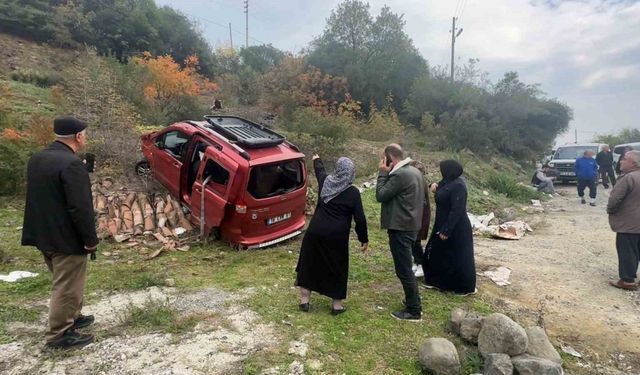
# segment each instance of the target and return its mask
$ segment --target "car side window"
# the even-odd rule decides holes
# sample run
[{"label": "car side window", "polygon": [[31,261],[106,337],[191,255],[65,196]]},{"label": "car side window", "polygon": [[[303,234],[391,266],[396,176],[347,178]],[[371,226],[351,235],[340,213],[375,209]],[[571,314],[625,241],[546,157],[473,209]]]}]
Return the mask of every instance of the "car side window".
[{"label": "car side window", "polygon": [[156,142],[157,145],[171,154],[176,158],[183,161],[184,154],[186,150],[186,144],[188,143],[189,139],[188,135],[179,131],[170,131],[161,136]]},{"label": "car side window", "polygon": [[229,172],[223,167],[221,165],[210,159],[206,163],[202,176],[202,181],[204,181],[210,176],[210,179],[207,185],[208,188],[212,188],[216,193],[222,194],[226,191],[230,176]]}]

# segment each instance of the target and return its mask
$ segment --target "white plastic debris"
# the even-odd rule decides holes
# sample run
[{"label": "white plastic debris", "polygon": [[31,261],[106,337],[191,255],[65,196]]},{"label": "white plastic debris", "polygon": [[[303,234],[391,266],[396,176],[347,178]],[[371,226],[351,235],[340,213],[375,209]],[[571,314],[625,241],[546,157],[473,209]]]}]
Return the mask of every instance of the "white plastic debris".
[{"label": "white plastic debris", "polygon": [[524,236],[528,232],[533,232],[532,228],[528,224],[523,221],[509,221],[511,222],[506,222],[498,226],[498,230],[494,233],[494,237],[513,240],[518,240]]},{"label": "white plastic debris", "polygon": [[492,270],[487,270],[480,275],[487,277],[499,286],[506,286],[511,284],[509,280],[511,271],[508,267],[501,266]]},{"label": "white plastic debris", "polygon": [[561,345],[561,350],[567,354],[568,354],[577,358],[582,358],[582,355],[572,347],[570,346]]},{"label": "white plastic debris", "polygon": [[6,275],[0,274],[0,281],[9,282],[15,282],[21,279],[26,278],[35,277],[39,275],[37,273],[33,273],[26,271],[13,271]]},{"label": "white plastic debris", "polygon": [[534,207],[542,207],[542,205],[540,201],[541,200],[537,200],[533,199],[531,201],[531,205]]},{"label": "white plastic debris", "polygon": [[469,219],[471,223],[473,231],[476,233],[495,233],[496,227],[490,225],[491,221],[495,218],[493,211],[487,215],[481,215],[477,216],[471,213],[467,213]]},{"label": "white plastic debris", "polygon": [[181,227],[176,227],[175,230],[174,229],[176,235],[179,236],[187,232],[187,230],[185,228]]}]

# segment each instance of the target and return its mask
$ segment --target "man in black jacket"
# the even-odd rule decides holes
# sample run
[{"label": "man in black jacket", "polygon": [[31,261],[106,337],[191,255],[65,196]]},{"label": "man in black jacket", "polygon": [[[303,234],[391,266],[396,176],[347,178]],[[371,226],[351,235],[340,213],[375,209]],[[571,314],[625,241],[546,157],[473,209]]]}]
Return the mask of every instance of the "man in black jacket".
[{"label": "man in black jacket", "polygon": [[601,175],[603,185],[605,189],[609,189],[609,179],[613,187],[616,182],[616,178],[613,169],[613,155],[610,150],[609,146],[604,146],[602,151],[599,152],[596,157],[596,161],[599,167],[599,171]]},{"label": "man in black jacket", "polygon": [[82,316],[81,312],[84,290],[86,282],[87,254],[95,252],[99,241],[96,234],[90,181],[86,166],[75,154],[86,146],[86,123],[71,117],[63,117],[54,119],[54,130],[56,141],[30,158],[27,169],[27,191],[22,240],[22,245],[37,247],[43,254],[45,262],[52,275],[52,290],[49,317],[49,329],[45,336],[48,347],[55,348],[81,347],[93,341],[93,336],[80,334],[74,330],[93,324],[94,316]]}]

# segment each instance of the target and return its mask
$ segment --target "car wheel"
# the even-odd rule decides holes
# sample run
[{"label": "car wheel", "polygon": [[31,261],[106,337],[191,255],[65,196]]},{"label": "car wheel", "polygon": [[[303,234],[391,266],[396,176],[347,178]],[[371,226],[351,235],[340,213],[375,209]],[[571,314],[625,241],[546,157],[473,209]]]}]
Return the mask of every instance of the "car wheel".
[{"label": "car wheel", "polygon": [[148,161],[147,160],[143,160],[139,162],[138,162],[135,167],[136,174],[141,178],[146,180],[151,179],[152,175],[151,167]]}]

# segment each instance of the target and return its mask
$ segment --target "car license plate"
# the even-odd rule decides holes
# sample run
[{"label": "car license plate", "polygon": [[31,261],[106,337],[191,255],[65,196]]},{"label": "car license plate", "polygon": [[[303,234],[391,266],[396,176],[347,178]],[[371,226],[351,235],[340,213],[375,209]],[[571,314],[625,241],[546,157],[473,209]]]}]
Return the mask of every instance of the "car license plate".
[{"label": "car license plate", "polygon": [[290,218],[291,218],[291,212],[287,213],[285,213],[285,214],[270,218],[267,221],[267,225],[272,225],[286,220]]},{"label": "car license plate", "polygon": [[575,174],[571,172],[560,172],[560,175],[563,176],[572,176]]}]

